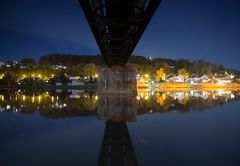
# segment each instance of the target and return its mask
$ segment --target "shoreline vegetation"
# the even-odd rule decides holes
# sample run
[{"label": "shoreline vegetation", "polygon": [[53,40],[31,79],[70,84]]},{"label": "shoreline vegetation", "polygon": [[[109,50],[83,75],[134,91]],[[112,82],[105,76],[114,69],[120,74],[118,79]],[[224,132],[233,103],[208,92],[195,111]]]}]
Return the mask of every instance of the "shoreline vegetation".
[{"label": "shoreline vegetation", "polygon": [[[106,68],[106,67],[101,55],[97,56],[58,54],[49,54],[40,58],[38,62],[34,59],[23,59],[20,61],[10,61],[0,62],[0,88],[12,88],[41,89],[84,89],[97,90],[98,82],[102,75],[101,70]],[[224,66],[220,64],[214,64],[206,62],[202,60],[191,61],[182,59],[176,60],[173,59],[145,57],[141,56],[131,56],[126,66],[136,72],[136,89],[133,86],[133,90],[142,89],[167,90],[189,90],[194,89],[198,90],[225,89],[240,89],[240,71],[238,70],[224,68]],[[116,73],[122,72],[122,66],[115,66],[110,69],[114,75],[120,75]],[[129,75],[129,71],[124,71],[124,75]],[[119,87],[117,83],[115,87]],[[110,80],[112,80],[112,75]]]}]

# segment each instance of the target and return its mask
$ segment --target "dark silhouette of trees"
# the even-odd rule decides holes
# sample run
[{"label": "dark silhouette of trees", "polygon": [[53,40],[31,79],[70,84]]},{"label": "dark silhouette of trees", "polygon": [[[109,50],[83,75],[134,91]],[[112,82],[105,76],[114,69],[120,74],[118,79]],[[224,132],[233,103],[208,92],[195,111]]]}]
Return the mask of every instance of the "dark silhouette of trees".
[{"label": "dark silhouette of trees", "polygon": [[66,70],[66,73],[71,76],[83,76],[83,74],[84,66],[86,65],[82,64],[77,64],[79,65],[75,65]]},{"label": "dark silhouette of trees", "polygon": [[16,85],[16,78],[13,74],[9,73],[6,73],[2,79],[0,79],[0,85],[5,85],[9,86],[12,85]]},{"label": "dark silhouette of trees", "polygon": [[29,77],[30,78],[25,78],[22,80],[20,82],[22,86],[27,86],[31,88],[38,87],[46,85],[46,84],[42,79]]},{"label": "dark silhouette of trees", "polygon": [[61,72],[63,73],[60,73],[56,76],[50,79],[49,78],[49,83],[53,85],[54,85],[58,82],[59,83],[63,83],[61,84],[65,85],[70,82],[70,81],[65,73]]},{"label": "dark silhouette of trees", "polygon": [[[190,75],[195,74],[203,75],[204,74],[211,75],[212,73],[216,73],[225,70],[222,64],[213,64],[206,62],[202,60],[191,61],[184,59],[175,60],[166,58],[151,58],[151,60],[143,56],[138,56],[134,55],[130,57],[130,58],[127,65],[134,66],[137,68],[140,73],[144,70],[148,70],[150,68],[153,68],[154,71],[156,71],[160,68],[164,68],[164,70],[167,75],[177,73],[178,70],[183,68],[189,71]],[[66,71],[75,75],[80,72],[77,71],[82,71],[80,64],[85,65],[91,63],[97,65],[95,66],[100,66],[104,67],[105,65],[102,56],[86,55],[80,55],[60,54],[50,54],[41,57],[39,63],[41,65],[46,65],[44,66],[53,65],[58,65],[60,64],[70,66],[75,66],[70,70]],[[235,70],[228,70],[231,74],[231,71],[235,74],[240,72]],[[148,69],[142,69],[144,68],[148,68]]]},{"label": "dark silhouette of trees", "polygon": [[20,60],[21,64],[28,66],[33,67],[37,66],[37,62],[33,59],[29,58],[24,58],[26,59],[22,59],[21,62]]},{"label": "dark silhouette of trees", "polygon": [[95,65],[99,65],[103,66],[105,65],[101,56],[91,56],[83,55],[79,56],[77,55],[59,54],[48,54],[50,55],[42,56],[39,61],[40,65],[59,65],[57,64],[72,65],[83,64],[94,63]]},{"label": "dark silhouette of trees", "polygon": [[196,74],[203,74],[201,75],[205,74],[210,75],[214,72],[219,72],[221,69],[217,66],[213,64],[208,63],[202,60],[197,60],[199,61],[193,61],[189,68],[189,72],[193,74],[193,73]]}]

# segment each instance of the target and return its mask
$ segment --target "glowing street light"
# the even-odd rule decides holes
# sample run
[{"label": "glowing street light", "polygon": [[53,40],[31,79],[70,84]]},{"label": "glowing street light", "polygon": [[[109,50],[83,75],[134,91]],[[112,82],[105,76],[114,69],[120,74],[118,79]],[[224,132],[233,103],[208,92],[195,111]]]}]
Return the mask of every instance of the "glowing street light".
[{"label": "glowing street light", "polygon": [[22,98],[25,103],[26,98],[25,94],[24,96],[23,94]]},{"label": "glowing street light", "polygon": [[136,96],[136,99],[139,101],[140,100],[140,96]]},{"label": "glowing street light", "polygon": [[6,74],[1,74],[0,77],[1,80],[5,75]]},{"label": "glowing street light", "polygon": [[150,99],[149,98],[149,96],[147,95],[143,98],[146,100]]},{"label": "glowing street light", "polygon": [[39,105],[41,102],[42,96],[40,95],[39,94],[38,99]]},{"label": "glowing street light", "polygon": [[149,76],[148,74],[147,74],[144,75],[148,80]]}]

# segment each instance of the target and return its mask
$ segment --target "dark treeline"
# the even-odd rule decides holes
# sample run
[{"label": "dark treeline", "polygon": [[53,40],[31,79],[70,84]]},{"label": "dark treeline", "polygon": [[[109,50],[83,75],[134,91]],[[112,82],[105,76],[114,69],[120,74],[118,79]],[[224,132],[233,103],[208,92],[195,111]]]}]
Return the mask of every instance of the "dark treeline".
[{"label": "dark treeline", "polygon": [[[158,68],[167,64],[170,68],[173,67],[173,72],[175,72],[178,70],[183,68],[190,72],[190,73],[205,74],[217,73],[223,71],[228,71],[234,74],[235,74],[239,75],[240,71],[239,70],[229,69],[225,69],[222,64],[215,64],[209,63],[203,60],[199,60],[191,61],[185,59],[181,59],[177,60],[166,58],[147,58],[143,56],[138,56],[134,55],[129,58],[128,64],[135,65],[147,66],[151,66],[155,68]],[[40,66],[41,65],[59,65],[57,64],[67,65],[74,66],[72,65],[82,64],[93,63],[98,66],[105,66],[105,64],[101,55],[96,56],[88,55],[82,55],[60,54],[47,54],[49,55],[42,56],[39,61]]]},{"label": "dark treeline", "polygon": [[102,57],[100,56],[80,55],[82,56],[78,55],[62,54],[51,54],[43,56],[42,56],[39,61],[39,64],[42,65],[56,65],[60,64],[67,65],[71,65],[84,64],[93,63],[100,66],[104,65],[104,62]]},{"label": "dark treeline", "polygon": [[[197,60],[191,61],[184,59],[174,60],[176,59],[162,58],[149,58],[142,56],[133,55],[129,58],[128,65],[135,67],[139,73],[143,74],[147,73],[154,76],[158,69],[163,68],[166,75],[170,75],[178,73],[179,69],[185,69],[190,75],[201,75],[205,74],[210,76],[216,73],[221,73],[228,72],[235,75],[240,75],[240,71],[233,69],[227,69],[221,64],[215,64],[207,62],[203,60]],[[41,57],[37,63],[36,60],[28,58],[29,59],[22,59],[19,64],[12,65],[12,67],[1,67],[2,73],[7,73],[3,71],[6,70],[5,69],[11,73],[16,73],[17,69],[22,67],[20,66],[23,65],[26,67],[21,69],[30,70],[39,69],[39,67],[44,68],[50,68],[54,65],[60,65],[67,66],[70,73],[66,74],[75,75],[72,73],[73,69],[78,68],[77,71],[80,71],[79,68],[82,69],[84,65],[92,64],[97,66],[104,67],[105,65],[104,61],[101,55],[93,56],[95,55],[81,55],[63,54],[59,54],[55,53],[53,54],[49,54]],[[49,73],[51,72],[46,72]]]},{"label": "dark treeline", "polygon": [[[93,56],[95,55],[81,55],[63,54],[47,54],[49,55],[42,56],[39,61],[39,64],[42,65],[56,65],[60,64],[67,65],[73,65],[89,63],[93,63],[100,66],[104,66],[105,64],[101,55]],[[138,56],[135,55],[131,56],[128,62],[129,63],[131,63],[141,65],[149,65],[157,63],[167,63],[170,65],[175,65],[178,63],[177,60],[168,59],[160,58],[156,58],[151,61],[151,60],[143,56]],[[29,58],[28,61],[30,61]]]}]

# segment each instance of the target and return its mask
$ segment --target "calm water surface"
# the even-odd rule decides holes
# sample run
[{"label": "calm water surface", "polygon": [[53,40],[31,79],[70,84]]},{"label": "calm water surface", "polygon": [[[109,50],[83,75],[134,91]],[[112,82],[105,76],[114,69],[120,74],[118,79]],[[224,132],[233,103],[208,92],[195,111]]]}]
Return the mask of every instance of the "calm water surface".
[{"label": "calm water surface", "polygon": [[85,166],[92,165],[111,165],[116,166],[120,165],[167,166],[173,166],[177,165],[192,166],[213,165],[222,166],[240,166],[240,92],[219,90],[217,91],[179,91],[169,92],[143,91],[139,92],[137,96],[131,95],[102,95],[95,93],[87,93],[82,90],[57,90],[45,92],[40,92],[25,90],[14,90],[6,89],[0,91],[0,165],[7,166],[13,166],[22,165],[26,166],[51,165],[70,165],[81,165]]}]

